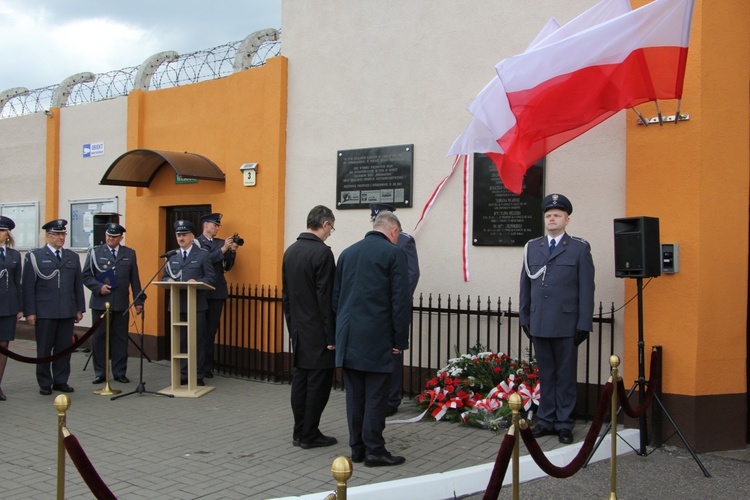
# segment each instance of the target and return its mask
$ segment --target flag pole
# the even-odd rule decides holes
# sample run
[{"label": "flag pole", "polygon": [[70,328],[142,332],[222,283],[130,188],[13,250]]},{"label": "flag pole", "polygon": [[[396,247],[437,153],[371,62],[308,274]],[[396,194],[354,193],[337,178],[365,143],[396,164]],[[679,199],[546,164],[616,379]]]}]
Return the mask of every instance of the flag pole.
[{"label": "flag pole", "polygon": [[659,122],[660,126],[663,126],[663,119],[662,114],[660,110],[660,108],[658,104],[658,100],[654,99],[656,100],[654,100],[657,112]]},{"label": "flag pole", "polygon": [[640,112],[634,107],[630,109],[632,109],[638,117],[640,121],[643,125],[647,126],[649,125],[648,120],[647,121]]},{"label": "flag pole", "polygon": [[677,108],[675,116],[675,124],[679,123],[680,117],[681,101],[681,97],[678,101]]}]

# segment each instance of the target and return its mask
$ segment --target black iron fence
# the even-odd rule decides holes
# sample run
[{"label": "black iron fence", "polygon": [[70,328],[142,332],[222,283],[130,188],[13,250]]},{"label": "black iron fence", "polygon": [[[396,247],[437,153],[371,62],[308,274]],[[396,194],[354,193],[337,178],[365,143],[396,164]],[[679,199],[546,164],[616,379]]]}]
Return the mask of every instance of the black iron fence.
[{"label": "black iron fence", "polygon": [[[518,358],[530,359],[533,355],[533,347],[521,330],[518,321],[518,312],[512,310],[513,303],[510,299],[504,304],[499,297],[495,300],[459,296],[455,298],[421,294],[414,304],[410,338],[410,349],[404,353],[404,395],[410,398],[420,393],[426,381],[430,378],[452,358],[468,352],[470,348],[480,345],[489,351],[500,352]],[[217,339],[215,367],[218,372],[227,375],[283,383],[290,383],[292,366],[290,343],[283,319],[280,290],[274,288],[231,284]],[[603,386],[609,374],[609,357],[615,352],[614,304],[606,311],[600,302],[594,318],[594,331],[588,340],[579,349],[579,394],[578,414],[587,417],[594,414]]]}]

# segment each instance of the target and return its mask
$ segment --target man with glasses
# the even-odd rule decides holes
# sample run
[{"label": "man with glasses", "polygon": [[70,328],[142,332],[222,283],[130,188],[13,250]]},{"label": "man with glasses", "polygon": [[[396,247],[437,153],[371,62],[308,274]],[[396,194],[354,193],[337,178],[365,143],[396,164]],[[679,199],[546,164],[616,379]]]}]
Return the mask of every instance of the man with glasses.
[{"label": "man with glasses", "polygon": [[[105,243],[89,249],[82,273],[84,285],[92,292],[89,303],[94,321],[106,311],[106,303],[110,303],[110,349],[111,371],[114,380],[121,383],[130,383],[126,375],[128,358],[128,326],[130,317],[128,311],[131,289],[134,297],[138,297],[134,306],[136,314],[142,314],[145,295],[140,295],[141,287],[135,250],[121,244],[126,229],[118,223],[107,223],[105,231]],[[95,377],[91,383],[98,384],[105,382],[106,366],[106,323],[103,322],[92,337],[92,352]]]},{"label": "man with glasses", "polygon": [[213,213],[201,217],[202,233],[196,240],[197,245],[209,252],[216,279],[215,290],[207,292],[208,309],[206,315],[206,331],[203,344],[200,348],[204,350],[204,365],[203,369],[204,377],[213,378],[213,368],[215,336],[219,327],[223,308],[228,296],[227,282],[223,274],[234,267],[238,245],[234,240],[234,236],[225,240],[217,237],[221,225],[222,213]]},{"label": "man with glasses", "polygon": [[292,379],[291,402],[294,418],[293,445],[305,449],[330,446],[337,443],[337,438],[323,435],[319,428],[321,415],[329,399],[334,374],[335,324],[331,300],[336,267],[332,251],[324,242],[334,231],[335,217],[329,208],[319,205],[310,210],[307,219],[307,231],[300,234],[295,242],[284,253],[282,268],[282,299],[283,309],[292,344],[294,373]]},{"label": "man with glasses", "polygon": [[[42,227],[46,232],[46,246],[27,252],[23,272],[23,280],[24,314],[29,325],[34,325],[38,359],[46,358],[59,353],[71,346],[74,330],[74,325],[82,319],[85,306],[81,266],[78,256],[75,252],[63,248],[67,233],[67,220],[57,219],[46,223]],[[50,395],[53,390],[69,393],[75,390],[67,384],[70,373],[70,353],[51,362],[37,364],[36,373],[40,395]]]}]

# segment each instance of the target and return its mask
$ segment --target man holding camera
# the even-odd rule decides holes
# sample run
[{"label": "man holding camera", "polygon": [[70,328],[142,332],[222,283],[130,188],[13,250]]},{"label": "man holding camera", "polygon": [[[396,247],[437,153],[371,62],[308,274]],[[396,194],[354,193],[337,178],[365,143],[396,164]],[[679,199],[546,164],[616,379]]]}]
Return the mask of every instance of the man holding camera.
[{"label": "man holding camera", "polygon": [[228,297],[227,282],[223,274],[234,267],[237,247],[245,243],[237,234],[225,240],[217,237],[221,225],[222,213],[212,213],[201,217],[202,233],[196,240],[197,245],[209,252],[211,262],[216,277],[215,290],[208,292],[207,296],[208,304],[206,333],[203,340],[204,362],[203,371],[205,378],[213,378],[213,368],[215,335],[218,330],[225,301]]}]

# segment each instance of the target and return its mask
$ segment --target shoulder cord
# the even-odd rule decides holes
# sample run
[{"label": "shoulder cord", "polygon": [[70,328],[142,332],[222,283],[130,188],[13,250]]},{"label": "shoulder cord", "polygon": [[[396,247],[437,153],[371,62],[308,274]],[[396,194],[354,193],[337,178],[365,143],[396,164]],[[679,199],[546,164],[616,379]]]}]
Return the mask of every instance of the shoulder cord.
[{"label": "shoulder cord", "polygon": [[46,280],[50,280],[57,277],[57,285],[60,289],[60,269],[55,269],[49,276],[42,274],[38,267],[38,263],[37,262],[35,253],[32,250],[29,254],[29,259],[35,272],[36,276],[42,279]]},{"label": "shoulder cord", "polygon": [[524,260],[523,258],[525,272],[530,279],[534,280],[539,278],[541,275],[544,282],[544,275],[546,275],[546,265],[544,266],[532,275],[528,266],[527,257],[528,248],[529,242],[527,242],[524,247]]},{"label": "shoulder cord", "polygon": [[182,270],[178,271],[180,272],[176,274],[172,271],[171,265],[172,264],[168,261],[166,265],[167,271],[170,277],[174,280],[181,280],[182,276]]},{"label": "shoulder cord", "polygon": [[94,252],[95,249],[93,247],[89,247],[87,251],[89,258],[91,273],[95,275],[98,274],[94,272],[94,268],[99,274],[106,272],[99,267],[97,261],[96,256]]},{"label": "shoulder cord", "polygon": [[5,290],[8,291],[9,289],[9,274],[7,268],[3,268],[5,269],[0,270],[0,278],[1,280],[4,276],[6,285]]}]

